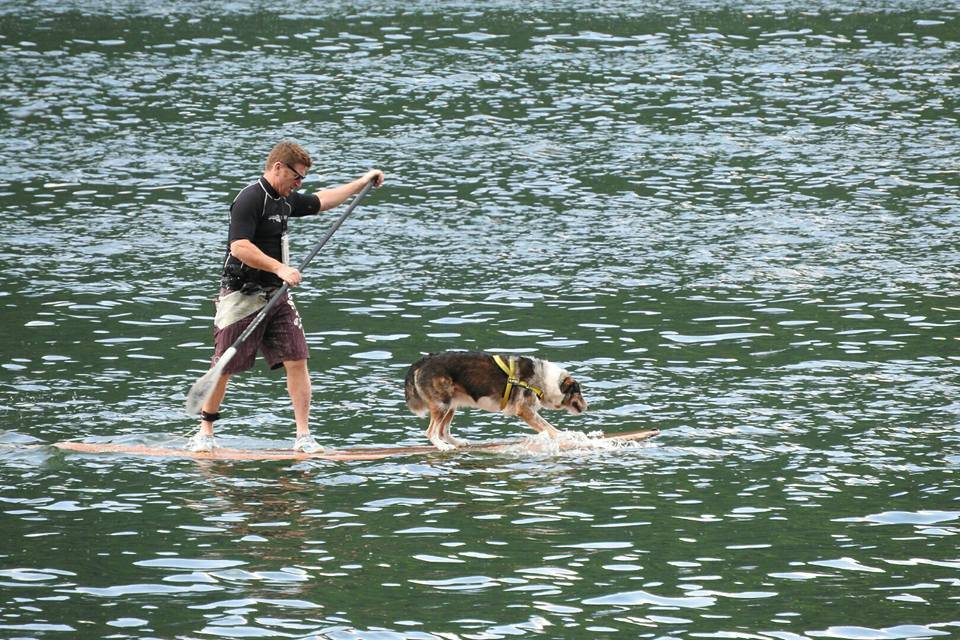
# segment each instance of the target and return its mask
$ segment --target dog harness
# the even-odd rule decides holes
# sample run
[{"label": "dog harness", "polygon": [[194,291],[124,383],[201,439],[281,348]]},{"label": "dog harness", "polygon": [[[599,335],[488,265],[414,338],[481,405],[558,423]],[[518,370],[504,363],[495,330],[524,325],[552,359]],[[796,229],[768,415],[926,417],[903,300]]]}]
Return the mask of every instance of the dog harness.
[{"label": "dog harness", "polygon": [[542,390],[519,379],[515,376],[517,359],[513,355],[509,359],[509,364],[505,363],[502,357],[494,354],[493,358],[497,365],[507,376],[507,382],[500,406],[501,411],[505,408],[509,400],[513,386],[517,386],[534,392],[540,400],[544,394]]}]

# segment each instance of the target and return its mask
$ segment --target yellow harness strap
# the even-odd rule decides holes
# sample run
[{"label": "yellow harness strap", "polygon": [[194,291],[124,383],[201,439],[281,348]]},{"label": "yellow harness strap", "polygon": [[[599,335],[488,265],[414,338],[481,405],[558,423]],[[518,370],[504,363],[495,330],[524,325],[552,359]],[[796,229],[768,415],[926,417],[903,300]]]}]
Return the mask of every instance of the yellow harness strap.
[{"label": "yellow harness strap", "polygon": [[494,354],[493,358],[497,365],[507,376],[507,382],[500,405],[501,411],[505,408],[509,400],[513,385],[533,391],[539,399],[543,397],[543,391],[538,388],[518,379],[515,375],[516,365],[516,358],[512,356],[509,359],[509,364],[505,363],[502,357]]}]

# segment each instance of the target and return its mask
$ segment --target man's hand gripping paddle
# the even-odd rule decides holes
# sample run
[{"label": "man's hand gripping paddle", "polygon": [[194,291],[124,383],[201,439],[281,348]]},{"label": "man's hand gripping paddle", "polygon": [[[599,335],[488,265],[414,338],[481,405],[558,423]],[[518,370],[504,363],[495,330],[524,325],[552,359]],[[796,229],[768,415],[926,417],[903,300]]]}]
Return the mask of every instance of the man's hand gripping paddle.
[{"label": "man's hand gripping paddle", "polygon": [[[213,391],[226,366],[236,354],[238,346],[246,340],[263,320],[269,311],[289,288],[285,281],[243,332],[223,354],[219,359],[216,364],[195,382],[187,394],[185,404],[186,413],[191,416],[198,414],[204,403]],[[334,223],[323,237],[307,256],[299,267],[299,271],[303,271],[320,250],[375,184],[375,178],[369,181],[358,194],[344,212]]]}]

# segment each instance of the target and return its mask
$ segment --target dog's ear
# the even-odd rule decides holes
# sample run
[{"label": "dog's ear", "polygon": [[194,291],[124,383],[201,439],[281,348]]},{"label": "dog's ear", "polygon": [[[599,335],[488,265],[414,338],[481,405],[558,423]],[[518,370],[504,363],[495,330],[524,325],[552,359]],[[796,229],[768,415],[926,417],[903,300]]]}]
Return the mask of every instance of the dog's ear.
[{"label": "dog's ear", "polygon": [[560,389],[564,396],[566,397],[574,393],[581,393],[581,388],[579,383],[575,379],[570,376],[566,376],[561,382]]}]

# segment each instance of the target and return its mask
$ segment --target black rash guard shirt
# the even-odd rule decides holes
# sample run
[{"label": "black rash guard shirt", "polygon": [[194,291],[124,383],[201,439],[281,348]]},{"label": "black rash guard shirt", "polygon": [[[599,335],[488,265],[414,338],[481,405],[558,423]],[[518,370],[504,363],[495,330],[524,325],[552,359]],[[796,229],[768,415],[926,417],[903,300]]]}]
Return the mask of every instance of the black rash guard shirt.
[{"label": "black rash guard shirt", "polygon": [[287,230],[288,217],[301,217],[318,213],[321,205],[318,197],[293,191],[286,197],[281,197],[265,178],[261,177],[258,181],[241,190],[231,205],[228,241],[221,281],[222,288],[234,290],[258,286],[269,289],[281,286],[283,281],[272,273],[252,268],[230,255],[230,244],[236,240],[247,239],[267,255],[282,262],[282,238]]}]

